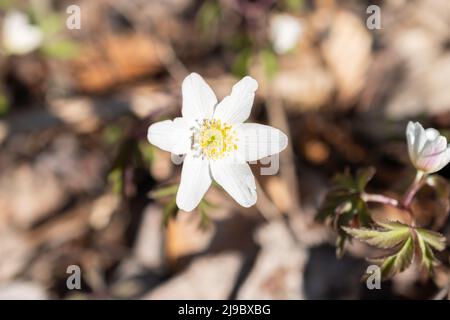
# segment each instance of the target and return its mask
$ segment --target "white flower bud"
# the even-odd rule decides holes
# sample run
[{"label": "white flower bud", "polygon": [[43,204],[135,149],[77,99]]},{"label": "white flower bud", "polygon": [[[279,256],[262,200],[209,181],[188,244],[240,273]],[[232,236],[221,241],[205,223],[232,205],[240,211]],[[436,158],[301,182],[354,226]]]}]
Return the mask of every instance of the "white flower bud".
[{"label": "white flower bud", "polygon": [[439,133],[435,128],[424,129],[419,122],[409,122],[407,128],[406,133],[409,155],[412,162],[416,169],[428,174],[436,172],[440,170],[450,162],[450,148],[445,137],[439,134]]}]

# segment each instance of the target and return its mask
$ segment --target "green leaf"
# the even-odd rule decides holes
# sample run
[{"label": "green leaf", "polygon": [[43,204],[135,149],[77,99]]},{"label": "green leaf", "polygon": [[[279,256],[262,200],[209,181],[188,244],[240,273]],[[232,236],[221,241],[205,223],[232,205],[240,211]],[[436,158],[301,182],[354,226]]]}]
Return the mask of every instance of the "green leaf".
[{"label": "green leaf", "polygon": [[364,191],[367,185],[374,176],[377,170],[373,167],[369,167],[367,168],[361,169],[357,171],[355,180],[356,184],[356,188],[360,191]]},{"label": "green leaf", "polygon": [[347,235],[343,235],[339,234],[336,240],[336,254],[337,258],[342,258],[345,252],[345,246],[347,238]]},{"label": "green leaf", "polygon": [[392,277],[398,273],[403,271],[408,268],[411,264],[413,260],[414,256],[414,246],[412,237],[410,236],[404,243],[399,251],[391,256],[385,257],[383,262],[381,265],[381,275],[383,279],[388,279]]},{"label": "green leaf", "polygon": [[112,124],[105,127],[102,132],[102,137],[106,144],[113,145],[118,143],[123,134],[123,128],[117,125]]},{"label": "green leaf", "polygon": [[54,41],[49,43],[44,44],[42,48],[43,53],[48,56],[53,58],[62,59],[67,59],[76,56],[79,51],[79,45],[73,41],[63,40],[58,41]]},{"label": "green leaf", "polygon": [[198,207],[199,208],[200,218],[200,222],[199,226],[201,230],[206,230],[210,227],[211,223],[211,221],[207,212],[208,205],[205,202],[203,198]]},{"label": "green leaf", "polygon": [[173,186],[164,187],[150,192],[150,196],[155,199],[163,198],[165,197],[172,196],[176,195],[178,189],[178,185],[171,185]]},{"label": "green leaf", "polygon": [[415,252],[420,252],[419,261],[431,274],[434,265],[439,264],[433,253],[432,248],[440,251],[444,249],[446,244],[446,238],[439,233],[421,228],[414,228],[398,222],[376,222],[381,229],[354,228],[342,227],[349,235],[376,247],[384,249],[395,248],[396,252],[388,256],[370,260],[380,264],[383,279],[389,278],[407,268],[412,262]]},{"label": "green leaf", "polygon": [[2,116],[8,113],[9,109],[9,106],[8,101],[5,95],[0,94],[0,116]]},{"label": "green leaf", "polygon": [[178,208],[176,204],[176,199],[175,197],[164,207],[163,212],[163,216],[162,223],[164,227],[167,227],[168,223],[171,218],[173,219],[177,217],[176,216],[178,212]]},{"label": "green leaf", "polygon": [[119,194],[121,194],[123,187],[123,171],[121,167],[117,167],[109,173],[108,178],[109,183],[112,185],[112,189],[114,193]]},{"label": "green leaf", "polygon": [[341,256],[345,247],[345,242],[348,238],[348,234],[341,227],[347,227],[351,224],[353,226],[363,226],[367,227],[373,223],[368,210],[366,202],[360,197],[368,183],[375,174],[375,168],[367,168],[358,171],[353,177],[347,169],[344,173],[336,175],[333,180],[333,184],[331,189],[326,196],[322,205],[316,215],[316,220],[323,222],[328,218],[332,218],[333,224],[338,233],[337,246],[337,257]]},{"label": "green leaf", "polygon": [[304,5],[304,0],[286,0],[284,1],[288,9],[288,10],[295,11],[301,9]]},{"label": "green leaf", "polygon": [[48,14],[44,17],[46,18],[38,19],[38,21],[37,21],[40,28],[47,36],[50,36],[55,34],[62,30],[64,20],[57,14]]},{"label": "green leaf", "polygon": [[396,228],[389,230],[376,230],[364,228],[356,229],[357,228],[342,227],[349,235],[367,243],[371,245],[379,248],[386,249],[392,248],[398,245],[406,240],[411,234],[409,227],[401,224],[397,224]]},{"label": "green leaf", "polygon": [[333,180],[334,188],[339,189],[345,189],[353,191],[357,190],[356,184],[354,179],[350,173],[349,170],[345,170],[344,173],[339,173],[334,176]]},{"label": "green leaf", "polygon": [[272,79],[275,75],[278,69],[278,62],[277,57],[273,51],[271,50],[265,49],[267,50],[263,50],[260,54],[260,58],[265,72],[265,74],[268,79]]},{"label": "green leaf", "polygon": [[366,203],[360,198],[359,198],[356,200],[354,205],[357,212],[358,217],[360,225],[364,226],[368,226],[371,222],[372,224],[372,220],[369,214]]},{"label": "green leaf", "polygon": [[142,160],[146,166],[150,166],[150,165],[154,159],[155,155],[155,147],[147,142],[148,141],[142,141],[138,143],[138,148],[140,152]]},{"label": "green leaf", "polygon": [[433,273],[433,266],[437,264],[438,263],[429,245],[425,242],[423,238],[419,236],[418,240],[421,256],[422,265],[426,268],[429,273]]},{"label": "green leaf", "polygon": [[251,51],[249,48],[245,48],[238,54],[234,61],[232,68],[232,72],[235,76],[242,77],[243,77],[248,74],[249,66],[250,68],[251,60],[252,56]]},{"label": "green leaf", "polygon": [[215,28],[218,24],[220,16],[220,5],[215,1],[211,0],[209,1],[205,1],[200,8],[196,17],[196,23],[199,28],[201,32],[205,33],[209,32]]},{"label": "green leaf", "polygon": [[428,230],[421,228],[416,228],[417,234],[419,238],[423,239],[424,242],[429,245],[436,250],[441,251],[445,249],[446,245],[446,239],[442,234],[429,230]]},{"label": "green leaf", "polygon": [[12,0],[0,0],[0,8],[3,9],[7,9],[11,7],[12,7],[14,1]]}]

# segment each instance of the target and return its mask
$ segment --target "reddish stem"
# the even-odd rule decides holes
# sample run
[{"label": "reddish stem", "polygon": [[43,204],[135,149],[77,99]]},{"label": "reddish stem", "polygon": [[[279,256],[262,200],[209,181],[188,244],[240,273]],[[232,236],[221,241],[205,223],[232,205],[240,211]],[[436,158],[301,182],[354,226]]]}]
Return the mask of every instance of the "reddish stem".
[{"label": "reddish stem", "polygon": [[384,195],[378,194],[374,194],[362,193],[361,195],[362,199],[366,202],[380,203],[382,204],[391,206],[400,210],[406,211],[409,215],[411,221],[411,225],[414,226],[415,225],[415,221],[414,216],[412,210],[408,207],[406,207],[400,202],[396,199]]},{"label": "reddish stem", "polygon": [[402,205],[406,208],[410,208],[410,206],[414,197],[418,191],[422,186],[425,180],[425,173],[418,171],[416,175],[415,179],[411,185],[406,192],[404,196],[402,201]]}]

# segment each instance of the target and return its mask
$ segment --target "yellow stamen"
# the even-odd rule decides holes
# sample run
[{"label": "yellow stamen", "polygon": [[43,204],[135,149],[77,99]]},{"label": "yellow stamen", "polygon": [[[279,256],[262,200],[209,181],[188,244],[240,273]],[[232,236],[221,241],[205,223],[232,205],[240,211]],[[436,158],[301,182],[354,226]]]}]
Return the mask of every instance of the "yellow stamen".
[{"label": "yellow stamen", "polygon": [[197,132],[195,139],[201,153],[201,155],[209,159],[217,160],[229,155],[231,151],[237,150],[237,141],[236,134],[231,125],[224,123],[217,119],[204,119],[203,122]]}]

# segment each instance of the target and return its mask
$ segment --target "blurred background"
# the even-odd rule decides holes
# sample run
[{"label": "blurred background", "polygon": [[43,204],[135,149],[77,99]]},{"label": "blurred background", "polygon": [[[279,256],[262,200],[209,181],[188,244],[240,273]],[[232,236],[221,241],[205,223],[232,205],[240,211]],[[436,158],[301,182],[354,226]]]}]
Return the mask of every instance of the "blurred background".
[{"label": "blurred background", "polygon": [[[369,264],[364,258],[374,254],[373,249],[353,241],[344,257],[337,260],[334,246],[335,234],[330,226],[319,224],[314,218],[335,173],[374,165],[378,171],[369,188],[396,196],[415,176],[406,151],[405,131],[407,120],[417,120],[448,135],[450,126],[450,1],[444,0],[339,1],[335,0],[122,0],[71,1],[43,0],[1,0],[0,103],[0,298],[61,299],[176,299],[389,299],[446,298],[450,284],[448,251],[438,255],[443,263],[431,278],[413,268],[382,284],[382,290],[368,290],[360,278]],[[181,114],[181,81],[193,70],[205,77],[220,99],[229,93],[232,85],[244,75],[252,75],[260,83],[250,121],[273,125],[290,135],[290,145],[280,156],[281,169],[276,176],[260,176],[261,164],[251,166],[258,179],[258,203],[254,208],[241,208],[219,188],[211,188],[199,209],[192,213],[178,212],[173,200],[181,167],[173,164],[168,153],[151,146],[145,138],[149,124]],[[448,209],[425,195],[429,201],[417,210],[420,224],[434,226],[449,238]],[[66,283],[69,265],[79,265],[81,272],[81,290],[69,290]],[[381,29],[367,28],[368,6],[380,7]],[[400,213],[377,206],[372,211],[392,218]],[[450,178],[449,167],[440,172]]]}]

